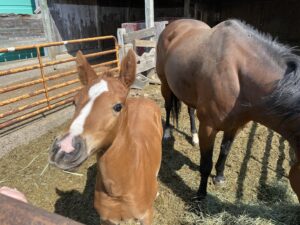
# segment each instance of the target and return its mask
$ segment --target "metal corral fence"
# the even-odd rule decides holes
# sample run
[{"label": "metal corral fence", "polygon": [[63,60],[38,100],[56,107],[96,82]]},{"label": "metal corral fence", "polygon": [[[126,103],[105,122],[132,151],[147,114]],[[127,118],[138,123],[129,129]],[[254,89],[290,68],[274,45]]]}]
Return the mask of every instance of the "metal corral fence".
[{"label": "metal corral fence", "polygon": [[[0,129],[7,127],[18,122],[35,116],[57,107],[62,106],[71,102],[73,98],[74,93],[81,88],[77,74],[77,70],[74,63],[75,57],[69,56],[59,60],[51,60],[41,57],[41,48],[97,41],[98,42],[108,41],[113,42],[114,48],[84,55],[88,58],[104,56],[110,60],[104,59],[93,66],[99,75],[97,68],[109,67],[110,72],[119,70],[119,46],[114,36],[102,36],[90,38],[80,39],[58,42],[54,42],[25,46],[6,48],[0,48],[0,53],[29,49],[36,49],[37,53],[37,64],[28,65],[5,70],[0,70]],[[26,79],[24,72],[31,73],[37,73],[38,77]],[[14,75],[12,84],[6,85],[4,78]],[[47,68],[54,66],[61,66],[61,69],[54,68],[47,73]],[[73,67],[65,64],[73,62]]]}]

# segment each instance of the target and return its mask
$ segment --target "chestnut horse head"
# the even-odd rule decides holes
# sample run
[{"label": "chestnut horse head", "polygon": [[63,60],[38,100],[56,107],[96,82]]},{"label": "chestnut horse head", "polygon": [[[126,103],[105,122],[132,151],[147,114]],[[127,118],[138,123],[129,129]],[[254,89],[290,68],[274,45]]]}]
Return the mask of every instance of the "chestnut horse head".
[{"label": "chestnut horse head", "polygon": [[130,50],[127,55],[123,60],[121,65],[119,77],[114,77],[108,72],[98,76],[95,71],[90,65],[82,53],[79,51],[76,56],[76,61],[80,80],[83,87],[77,94],[74,99],[75,107],[75,113],[70,125],[63,135],[56,138],[50,151],[50,163],[54,164],[59,168],[67,170],[77,167],[92,154],[97,151],[109,147],[112,142],[117,131],[117,126],[120,113],[126,101],[130,86],[134,82],[136,69],[136,60],[134,51]]}]

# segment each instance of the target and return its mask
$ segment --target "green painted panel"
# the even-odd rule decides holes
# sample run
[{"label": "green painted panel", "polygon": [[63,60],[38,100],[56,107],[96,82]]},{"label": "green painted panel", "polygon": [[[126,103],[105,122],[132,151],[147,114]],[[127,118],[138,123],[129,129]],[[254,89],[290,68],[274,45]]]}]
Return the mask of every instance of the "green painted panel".
[{"label": "green painted panel", "polygon": [[35,1],[33,0],[0,0],[0,13],[6,13],[25,14],[33,14],[35,9]]},{"label": "green painted panel", "polygon": [[[4,62],[8,61],[24,59],[30,58],[34,58],[38,56],[37,55],[36,49],[31,49],[33,50],[23,50],[12,52],[4,53],[0,53],[0,62]],[[44,56],[44,50],[45,49],[41,48],[41,55]]]}]

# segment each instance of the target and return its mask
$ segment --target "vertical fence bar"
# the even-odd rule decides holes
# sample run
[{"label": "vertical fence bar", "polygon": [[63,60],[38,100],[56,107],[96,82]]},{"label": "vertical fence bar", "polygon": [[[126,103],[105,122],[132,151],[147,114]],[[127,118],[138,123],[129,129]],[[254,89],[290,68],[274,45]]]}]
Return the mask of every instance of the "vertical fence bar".
[{"label": "vertical fence bar", "polygon": [[126,29],[124,28],[118,28],[117,31],[117,38],[119,39],[115,40],[115,43],[118,43],[119,48],[117,49],[121,48],[121,52],[120,50],[119,53],[117,57],[118,57],[118,60],[122,60],[123,56],[124,58],[125,53],[125,49],[124,34],[126,33]]},{"label": "vertical fence bar", "polygon": [[116,39],[114,39],[116,52],[116,57],[118,69],[120,72],[120,67],[119,52],[119,45]]},{"label": "vertical fence bar", "polygon": [[45,96],[47,100],[47,104],[49,109],[51,108],[50,105],[49,97],[48,93],[48,89],[45,78],[44,69],[41,56],[40,51],[40,47],[38,46],[37,45],[36,49],[39,62],[40,67],[41,77],[43,81],[43,86],[45,90]]}]

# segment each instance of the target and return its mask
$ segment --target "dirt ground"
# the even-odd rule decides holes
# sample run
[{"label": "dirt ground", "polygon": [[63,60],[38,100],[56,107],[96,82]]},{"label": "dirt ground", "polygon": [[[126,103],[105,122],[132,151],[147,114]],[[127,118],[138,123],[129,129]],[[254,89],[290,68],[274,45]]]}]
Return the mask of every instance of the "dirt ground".
[{"label": "dirt ground", "polygon": [[[249,123],[237,137],[232,147],[226,166],[226,185],[222,187],[214,186],[211,179],[209,180],[208,195],[205,201],[199,203],[192,200],[196,193],[199,183],[199,148],[192,146],[191,141],[187,107],[183,106],[178,129],[174,129],[173,138],[163,142],[163,160],[159,175],[160,187],[160,194],[155,203],[155,219],[154,224],[160,225],[193,224],[222,224],[226,225],[237,224],[300,224],[300,209],[295,195],[292,191],[286,177],[288,173],[293,153],[288,144],[276,133],[256,123]],[[99,218],[93,207],[93,194],[96,174],[95,157],[92,157],[81,166],[76,172],[71,174],[48,166],[48,149],[55,137],[68,124],[64,124],[24,146],[18,147],[0,159],[0,186],[6,186],[15,187],[26,194],[31,204],[90,225],[99,224]],[[135,91],[132,95],[142,95],[156,101],[160,106],[164,117],[163,100],[160,93],[160,86],[150,85],[142,91]],[[214,164],[218,156],[222,134],[221,132],[217,138],[215,145]]]}]

